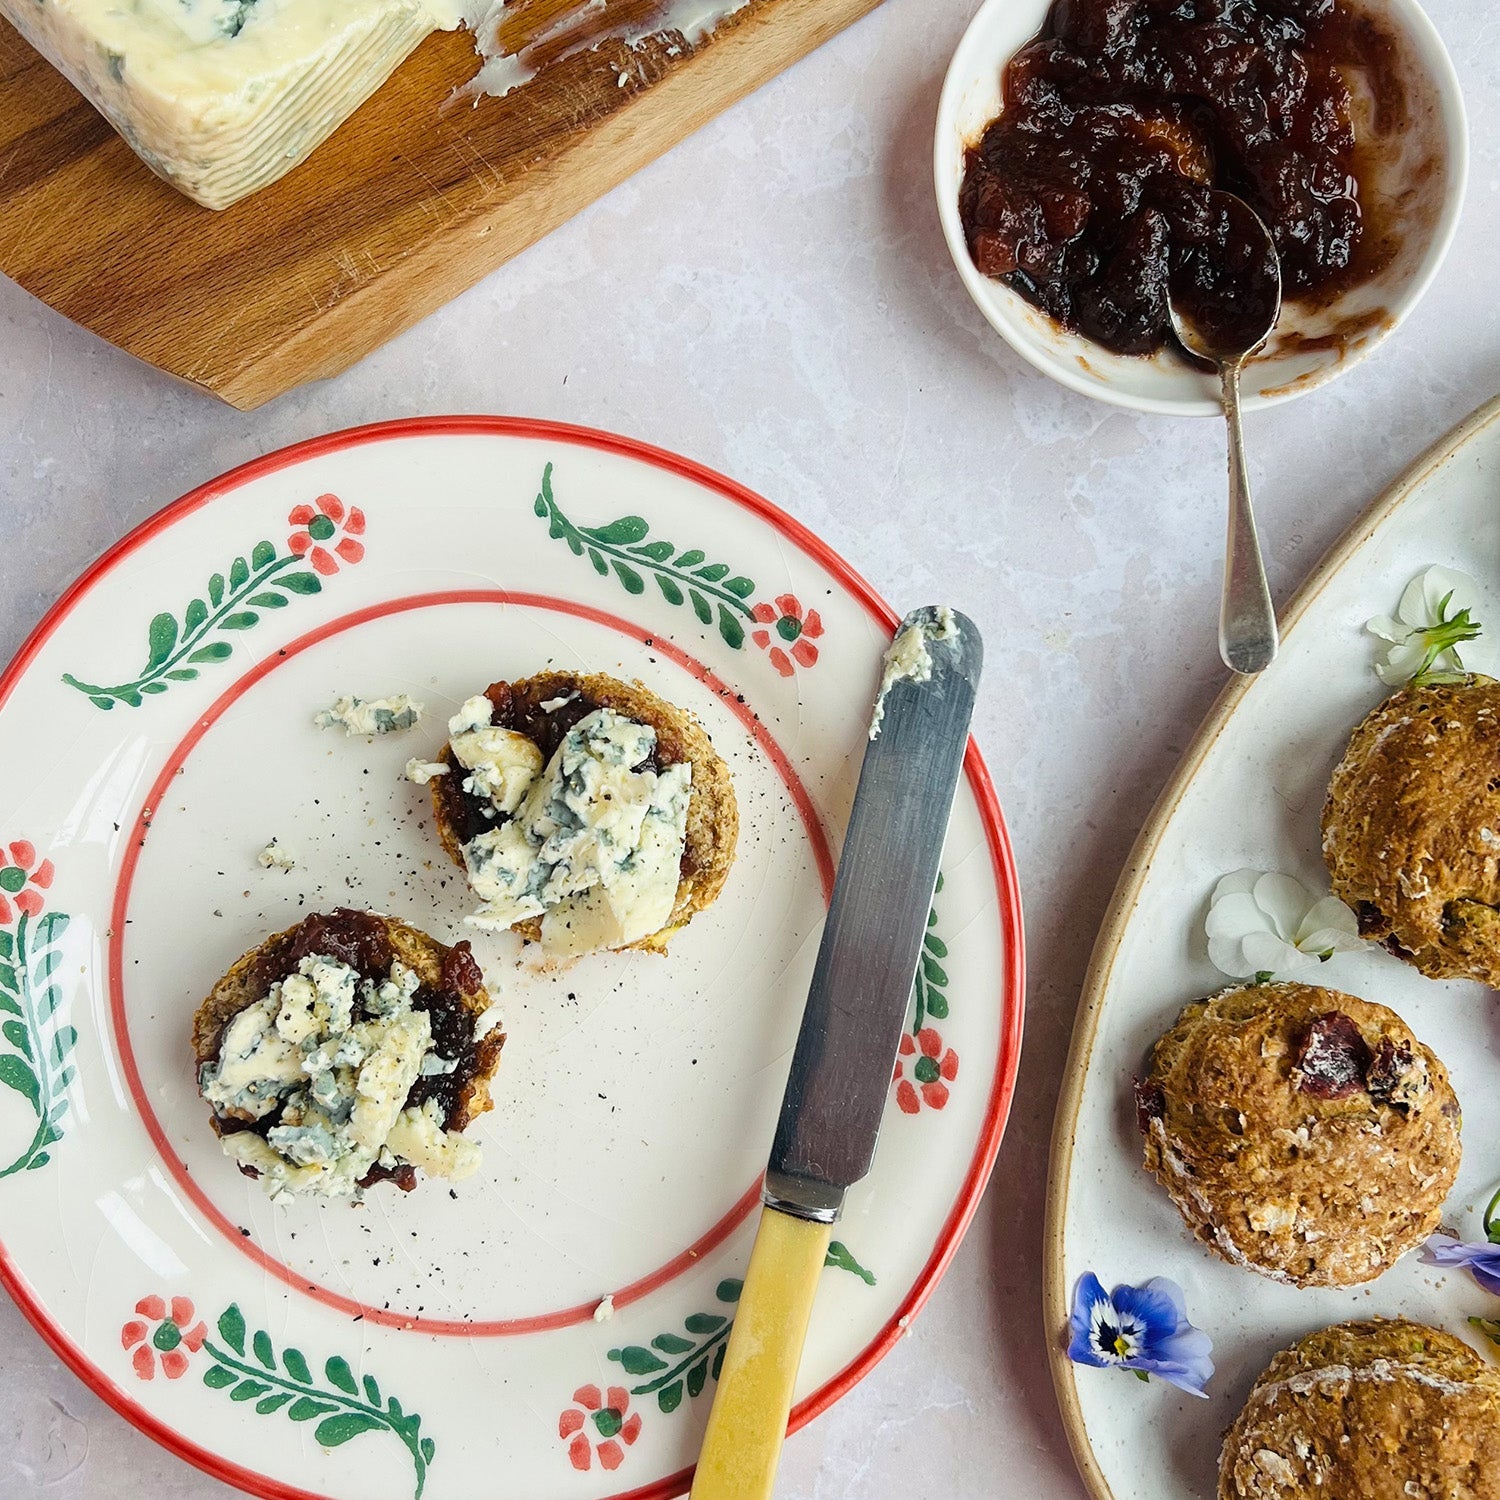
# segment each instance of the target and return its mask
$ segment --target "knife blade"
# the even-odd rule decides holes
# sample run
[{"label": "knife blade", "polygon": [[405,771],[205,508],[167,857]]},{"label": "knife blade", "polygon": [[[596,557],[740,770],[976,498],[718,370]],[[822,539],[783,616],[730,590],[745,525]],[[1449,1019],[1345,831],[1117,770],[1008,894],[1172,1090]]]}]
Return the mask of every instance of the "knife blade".
[{"label": "knife blade", "polygon": [[978,632],[964,615],[929,607],[906,616],[888,653],[827,918],[787,1082],[765,1180],[762,1213],[692,1487],[692,1500],[770,1500],[817,1281],[848,1189],[868,1173],[874,1155],[967,742],[984,649]]},{"label": "knife blade", "polygon": [[[837,1219],[845,1191],[870,1170],[938,872],[942,846],[967,743],[982,658],[982,640],[972,623],[959,614],[927,608],[906,617],[888,658],[898,671],[887,670],[862,768],[768,1166],[764,1201],[800,1217]],[[929,676],[898,675],[903,638],[917,630]]]}]

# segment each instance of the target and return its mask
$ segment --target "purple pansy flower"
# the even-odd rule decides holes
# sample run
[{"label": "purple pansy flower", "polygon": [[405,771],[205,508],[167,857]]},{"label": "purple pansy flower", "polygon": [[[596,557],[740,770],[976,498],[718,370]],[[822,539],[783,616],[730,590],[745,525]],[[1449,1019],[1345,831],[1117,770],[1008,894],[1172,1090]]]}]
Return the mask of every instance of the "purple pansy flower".
[{"label": "purple pansy flower", "polygon": [[1446,1235],[1434,1235],[1428,1239],[1419,1256],[1425,1263],[1447,1267],[1456,1266],[1466,1268],[1481,1287],[1492,1294],[1500,1296],[1500,1190],[1496,1191],[1484,1212],[1481,1223],[1487,1239],[1479,1242],[1463,1242]]},{"label": "purple pansy flower", "polygon": [[1069,1356],[1074,1362],[1104,1368],[1123,1368],[1135,1372],[1143,1381],[1152,1374],[1191,1395],[1206,1397],[1205,1385],[1214,1372],[1209,1335],[1188,1322],[1182,1288],[1167,1278],[1156,1277],[1141,1286],[1118,1285],[1108,1294],[1095,1274],[1087,1271],[1076,1283],[1069,1323]]},{"label": "purple pansy flower", "polygon": [[1420,1252],[1420,1259],[1428,1264],[1448,1267],[1457,1266],[1468,1269],[1476,1282],[1488,1292],[1500,1297],[1500,1244],[1486,1242],[1468,1243],[1443,1235],[1433,1235]]}]

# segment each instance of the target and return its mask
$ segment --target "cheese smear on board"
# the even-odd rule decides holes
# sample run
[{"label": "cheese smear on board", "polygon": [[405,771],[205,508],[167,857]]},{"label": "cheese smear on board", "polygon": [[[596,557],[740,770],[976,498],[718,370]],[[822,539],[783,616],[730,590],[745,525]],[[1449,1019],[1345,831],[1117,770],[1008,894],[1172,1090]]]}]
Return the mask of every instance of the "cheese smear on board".
[{"label": "cheese smear on board", "polygon": [[635,25],[598,26],[605,0],[581,0],[546,31],[509,54],[498,39],[507,8],[503,0],[0,0],[0,14],[87,97],[150,168],[183,193],[208,208],[224,208],[267,185],[299,164],[369,97],[429,34],[466,25],[474,34],[482,66],[460,97],[501,96],[535,76],[539,49],[555,59],[615,36],[630,44],[664,30],[678,30],[690,44],[699,41],[746,0],[672,0]]}]

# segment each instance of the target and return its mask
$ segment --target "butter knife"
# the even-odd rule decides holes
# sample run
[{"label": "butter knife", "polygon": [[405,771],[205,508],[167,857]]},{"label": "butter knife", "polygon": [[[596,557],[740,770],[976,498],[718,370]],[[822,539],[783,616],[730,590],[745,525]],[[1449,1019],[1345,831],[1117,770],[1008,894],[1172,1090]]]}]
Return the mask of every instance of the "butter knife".
[{"label": "butter knife", "polygon": [[692,1500],[766,1500],[771,1495],[817,1283],[848,1188],[869,1172],[887,1099],[968,734],[982,662],[982,642],[972,622],[951,611],[929,607],[906,616],[888,654],[860,777],[765,1178],[762,1213],[691,1491]]}]

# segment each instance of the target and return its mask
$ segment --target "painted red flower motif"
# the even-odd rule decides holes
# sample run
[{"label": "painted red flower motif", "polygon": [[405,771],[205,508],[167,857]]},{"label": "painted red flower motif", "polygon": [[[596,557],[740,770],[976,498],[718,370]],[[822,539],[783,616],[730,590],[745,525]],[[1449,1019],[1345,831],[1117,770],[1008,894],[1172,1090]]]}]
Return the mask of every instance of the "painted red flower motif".
[{"label": "painted red flower motif", "polygon": [[612,1386],[602,1393],[598,1386],[590,1384],[579,1387],[573,1395],[573,1404],[561,1413],[558,1425],[559,1437],[568,1444],[568,1457],[575,1470],[588,1472],[596,1456],[602,1468],[613,1471],[619,1467],[625,1456],[625,1448],[635,1443],[642,1428],[641,1415],[629,1413],[630,1396],[622,1386]]},{"label": "painted red flower motif", "polygon": [[0,925],[7,926],[15,922],[18,911],[34,919],[43,911],[45,899],[41,893],[50,887],[54,876],[54,868],[50,860],[39,860],[37,851],[31,841],[19,840],[6,845],[0,844]]},{"label": "painted red flower motif", "polygon": [[332,493],[320,495],[312,504],[299,504],[288,514],[288,521],[295,528],[288,540],[289,549],[296,556],[307,557],[315,571],[326,577],[338,572],[341,561],[353,565],[364,557],[364,545],[356,539],[365,532],[365,517],[359,507],[348,507]]},{"label": "painted red flower motif", "polygon": [[[942,1109],[949,1100],[948,1083],[957,1077],[959,1057],[951,1047],[945,1050],[940,1035],[935,1028],[925,1027],[913,1037],[909,1032],[902,1037],[894,1075],[898,1107],[905,1113],[917,1114],[923,1106],[936,1110]],[[914,1057],[909,1080],[905,1075],[906,1061]]]},{"label": "painted red flower motif", "polygon": [[134,1309],[139,1316],[126,1322],[121,1329],[121,1347],[132,1351],[132,1367],[141,1380],[153,1380],[158,1364],[167,1379],[179,1379],[188,1369],[188,1354],[197,1352],[203,1344],[207,1332],[202,1320],[194,1322],[194,1304],[186,1297],[173,1297],[169,1305],[161,1296],[151,1295],[140,1300]]},{"label": "painted red flower motif", "polygon": [[[771,663],[783,677],[790,677],[795,670],[794,663],[808,669],[817,662],[819,652],[813,641],[825,632],[818,610],[804,611],[796,595],[784,594],[776,597],[774,605],[762,602],[753,606],[752,615],[762,628],[752,630],[752,639],[758,647],[768,650]],[[778,642],[773,643],[773,632]]]}]

